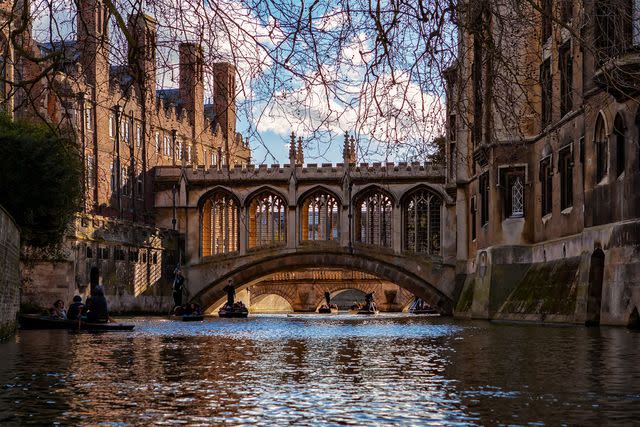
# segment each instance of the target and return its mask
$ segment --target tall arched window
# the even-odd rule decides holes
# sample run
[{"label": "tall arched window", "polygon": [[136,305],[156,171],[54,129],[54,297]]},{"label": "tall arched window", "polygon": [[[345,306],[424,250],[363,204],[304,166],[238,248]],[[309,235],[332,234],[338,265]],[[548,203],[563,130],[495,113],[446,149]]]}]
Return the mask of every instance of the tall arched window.
[{"label": "tall arched window", "polygon": [[607,174],[608,168],[608,144],[604,119],[600,113],[596,122],[594,137],[594,141],[596,157],[596,183],[600,182]]},{"label": "tall arched window", "polygon": [[321,190],[315,192],[304,200],[301,211],[301,236],[302,240],[311,240],[315,241],[324,240],[337,240],[339,235],[339,204],[335,197],[327,192]]},{"label": "tall arched window", "polygon": [[207,256],[226,253],[237,252],[239,245],[239,211],[238,204],[235,198],[225,192],[216,192],[207,199],[203,205],[202,214],[202,252],[203,256]]},{"label": "tall arched window", "polygon": [[392,247],[392,225],[393,203],[390,197],[381,192],[371,191],[358,198],[355,204],[355,223],[356,241],[367,244],[388,247]]},{"label": "tall arched window", "polygon": [[620,176],[624,172],[625,168],[626,158],[625,148],[626,143],[625,138],[626,129],[623,118],[620,114],[617,114],[614,123],[614,128],[613,130],[615,138],[616,150],[616,176]]},{"label": "tall arched window", "polygon": [[421,189],[412,193],[404,200],[403,207],[405,230],[404,229],[405,250],[417,253],[423,253],[436,255],[440,254],[441,244],[441,235],[440,228],[442,199],[435,193],[427,189]]},{"label": "tall arched window", "polygon": [[286,243],[286,204],[280,196],[268,191],[264,191],[254,197],[249,205],[249,248],[272,246]]}]

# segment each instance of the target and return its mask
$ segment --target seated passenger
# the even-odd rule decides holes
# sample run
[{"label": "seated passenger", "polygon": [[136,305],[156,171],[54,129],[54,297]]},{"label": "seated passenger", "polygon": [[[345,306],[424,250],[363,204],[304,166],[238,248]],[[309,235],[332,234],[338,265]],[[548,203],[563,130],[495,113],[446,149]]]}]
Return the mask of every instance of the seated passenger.
[{"label": "seated passenger", "polygon": [[202,315],[200,307],[196,304],[195,303],[191,303],[189,306],[192,314],[195,315]]},{"label": "seated passenger", "polygon": [[185,313],[184,312],[183,306],[179,305],[174,307],[173,314],[175,316],[181,316]]},{"label": "seated passenger", "polygon": [[60,320],[66,320],[67,318],[66,311],[64,307],[64,303],[63,301],[59,299],[54,302],[53,306],[50,310],[50,315],[53,319]]},{"label": "seated passenger", "polygon": [[82,314],[84,308],[84,304],[82,304],[82,300],[81,296],[77,295],[73,297],[73,301],[69,308],[67,312],[67,320],[77,320]]},{"label": "seated passenger", "polygon": [[183,315],[193,315],[192,304],[186,304],[184,305],[183,306]]},{"label": "seated passenger", "polygon": [[87,321],[95,323],[107,323],[109,319],[107,302],[102,286],[97,286],[93,291],[92,295],[86,300],[86,307]]}]

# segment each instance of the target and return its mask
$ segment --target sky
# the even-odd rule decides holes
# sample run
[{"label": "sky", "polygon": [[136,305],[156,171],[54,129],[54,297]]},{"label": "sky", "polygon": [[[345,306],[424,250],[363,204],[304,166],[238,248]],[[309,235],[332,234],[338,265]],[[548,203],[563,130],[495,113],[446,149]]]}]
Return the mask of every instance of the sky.
[{"label": "sky", "polygon": [[[304,139],[306,163],[341,162],[345,130],[358,140],[358,161],[426,160],[425,143],[442,133],[444,99],[437,86],[425,87],[414,78],[416,74],[402,63],[404,51],[396,58],[398,69],[378,68],[373,78],[369,68],[372,63],[375,39],[367,30],[368,18],[348,13],[341,8],[345,0],[326,0],[310,13],[309,28],[291,28],[290,23],[298,23],[299,3],[292,1],[289,8],[269,8],[270,4],[283,4],[287,2],[220,0],[211,3],[194,0],[147,0],[143,10],[158,20],[158,83],[164,88],[177,87],[178,41],[193,41],[203,44],[205,51],[205,75],[209,64],[220,61],[234,62],[237,68],[238,132],[249,139],[254,163],[288,163],[289,136],[292,131]],[[39,41],[75,38],[75,2],[71,0],[33,0],[31,4],[34,15],[34,37]],[[125,63],[126,44],[120,31],[112,24],[110,34],[112,63]],[[126,14],[133,6],[126,0],[118,0],[118,8]],[[205,77],[205,98],[211,96],[213,85],[210,77]],[[405,37],[401,27],[396,38]],[[411,62],[411,55],[407,53],[407,63]]]}]

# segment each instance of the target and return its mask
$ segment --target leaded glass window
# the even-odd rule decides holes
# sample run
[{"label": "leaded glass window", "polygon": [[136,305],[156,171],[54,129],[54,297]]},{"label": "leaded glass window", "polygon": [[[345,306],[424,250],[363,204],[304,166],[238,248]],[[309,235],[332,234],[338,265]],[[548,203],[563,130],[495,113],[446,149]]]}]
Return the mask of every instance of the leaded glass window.
[{"label": "leaded glass window", "polygon": [[392,226],[393,204],[392,200],[385,194],[378,192],[370,192],[356,202],[356,224],[355,228],[357,241],[366,244],[388,247],[392,247]]},{"label": "leaded glass window", "polygon": [[334,196],[326,192],[318,191],[305,199],[302,208],[302,215],[301,222],[302,230],[301,235],[303,240],[312,240],[316,241],[323,240],[337,240],[339,235],[339,204]]},{"label": "leaded glass window", "polygon": [[286,243],[286,205],[282,198],[275,194],[268,191],[264,191],[255,197],[251,202],[249,206],[249,247],[258,247],[278,245]]},{"label": "leaded glass window", "polygon": [[440,253],[441,245],[441,233],[440,229],[442,200],[438,195],[431,191],[426,189],[422,189],[411,194],[405,201],[403,205],[405,222],[405,249],[411,252],[431,254],[436,255]]},{"label": "leaded glass window", "polygon": [[202,252],[204,256],[234,252],[238,251],[239,237],[239,210],[237,200],[225,192],[217,192],[210,197],[204,204],[202,214]]}]

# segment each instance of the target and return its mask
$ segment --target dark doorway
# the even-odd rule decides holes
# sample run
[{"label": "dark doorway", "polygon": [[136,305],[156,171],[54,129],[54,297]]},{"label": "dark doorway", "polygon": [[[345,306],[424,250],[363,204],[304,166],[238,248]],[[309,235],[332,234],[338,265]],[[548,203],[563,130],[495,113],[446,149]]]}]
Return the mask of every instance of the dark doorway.
[{"label": "dark doorway", "polygon": [[630,316],[628,322],[627,326],[629,329],[640,330],[640,317],[637,306],[635,307]]},{"label": "dark doorway", "polygon": [[604,269],[605,253],[599,248],[594,251],[591,257],[589,276],[589,283],[587,309],[587,315],[585,324],[588,326],[598,326],[600,323],[600,316],[602,296],[602,292]]}]

